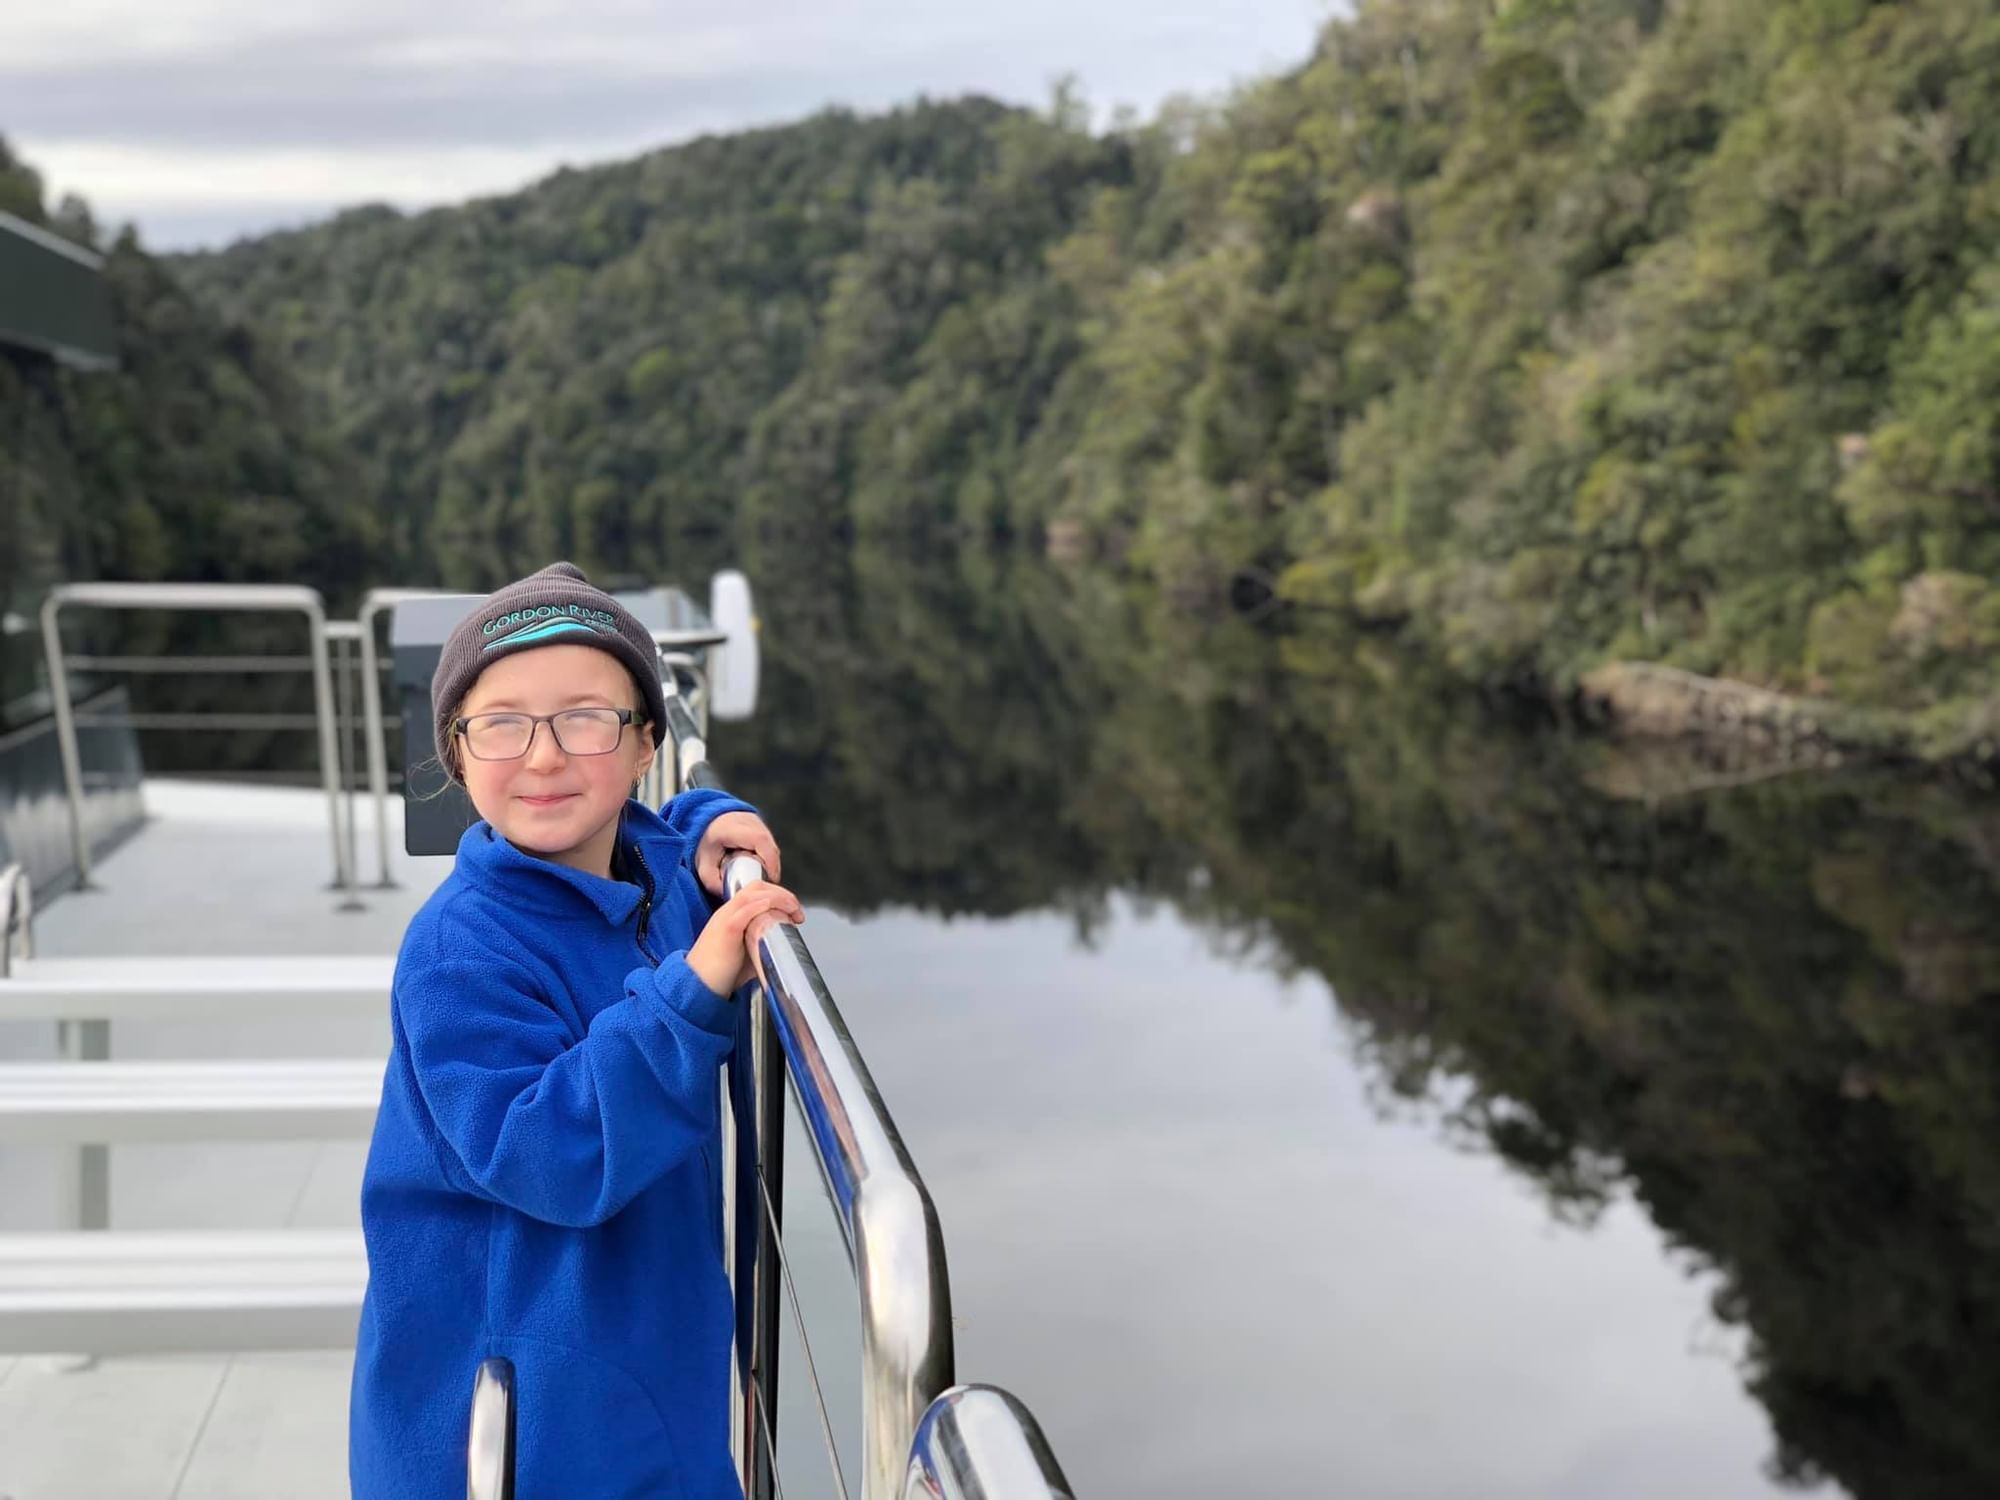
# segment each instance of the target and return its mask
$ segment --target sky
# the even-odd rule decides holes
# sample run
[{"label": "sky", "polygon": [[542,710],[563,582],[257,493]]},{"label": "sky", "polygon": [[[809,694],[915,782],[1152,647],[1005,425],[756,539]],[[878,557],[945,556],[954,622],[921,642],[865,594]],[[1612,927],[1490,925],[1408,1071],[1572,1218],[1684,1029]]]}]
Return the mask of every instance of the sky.
[{"label": "sky", "polygon": [[1072,74],[1100,120],[1121,104],[1149,115],[1172,94],[1218,95],[1235,84],[1301,64],[1338,0],[1013,0],[994,6],[935,0],[771,0],[722,6],[678,0],[69,0],[63,5],[0,5],[0,134],[43,175],[51,197],[78,192],[105,225],[134,220],[151,249],[215,246],[247,234],[314,221],[347,204],[384,201],[411,209],[520,187],[560,167],[613,160],[699,135],[797,119],[831,103],[873,112],[916,98],[981,93],[1022,104],[1046,104],[1056,79]]}]

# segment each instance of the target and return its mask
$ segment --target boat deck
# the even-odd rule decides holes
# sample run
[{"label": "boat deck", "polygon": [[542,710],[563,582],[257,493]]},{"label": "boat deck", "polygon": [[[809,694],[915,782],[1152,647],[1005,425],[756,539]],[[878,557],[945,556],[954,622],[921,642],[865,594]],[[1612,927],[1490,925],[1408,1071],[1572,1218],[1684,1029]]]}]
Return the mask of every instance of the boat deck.
[{"label": "boat deck", "polygon": [[[77,1361],[0,1356],[0,1495],[15,1500],[311,1500],[347,1496],[346,1427],[351,1351],[112,1357],[79,1368]],[[449,860],[402,855],[399,804],[390,804],[393,890],[375,889],[371,824],[362,825],[363,911],[338,911],[324,798],[316,791],[151,780],[144,788],[150,822],[96,870],[96,889],[64,895],[35,918],[37,956],[393,954],[408,917],[449,870]],[[110,1147],[111,1226],[115,1229],[355,1228],[366,1141],[121,1144]],[[380,1017],[294,1015],[263,1020],[120,1020],[112,1023],[112,1056],[123,1059],[384,1057],[388,1043],[386,1005]],[[64,1147],[0,1147],[0,1231],[59,1229]],[[54,1023],[0,1023],[0,1059],[54,1057]]]}]

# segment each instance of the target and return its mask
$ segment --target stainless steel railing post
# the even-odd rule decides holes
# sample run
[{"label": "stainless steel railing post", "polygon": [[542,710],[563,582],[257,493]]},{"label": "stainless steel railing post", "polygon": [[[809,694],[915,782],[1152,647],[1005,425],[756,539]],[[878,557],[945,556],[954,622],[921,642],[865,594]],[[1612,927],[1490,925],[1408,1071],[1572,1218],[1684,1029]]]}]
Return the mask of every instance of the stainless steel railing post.
[{"label": "stainless steel railing post", "polygon": [[515,1489],[517,1415],[512,1362],[498,1356],[483,1360],[475,1378],[468,1437],[467,1500],[513,1500]]},{"label": "stainless steel railing post", "polygon": [[[336,742],[341,759],[340,790],[344,813],[342,835],[348,871],[358,871],[356,803],[359,793],[355,778],[348,770],[348,757],[354,744],[355,646],[360,631],[357,622],[331,621],[326,624],[326,634],[334,656]],[[351,880],[339,909],[353,912],[366,909]]]},{"label": "stainless steel railing post", "polygon": [[[732,1057],[719,1084],[719,1112],[722,1144],[721,1157],[723,1207],[723,1262],[734,1300],[738,1282],[739,1209],[738,1198],[739,1153],[744,1147],[737,1128],[729,1076],[737,1061]],[[732,1329],[729,1428],[732,1466],[741,1484],[745,1482],[746,1422],[747,1405],[743,1391],[748,1352],[740,1335],[740,1318]]]},{"label": "stainless steel railing post", "polygon": [[750,1370],[745,1392],[745,1421],[750,1439],[762,1433],[763,1443],[751,1442],[745,1500],[770,1500],[776,1493],[781,1297],[778,1238],[782,1233],[784,1198],[784,1108],[787,1063],[767,1005],[759,1005],[751,1023],[753,1106],[755,1125],[754,1173],[760,1200],[749,1205],[753,1220],[762,1227],[754,1242],[753,1303]]},{"label": "stainless steel railing post", "polygon": [[689,708],[697,732],[704,742],[710,731],[709,710],[709,687],[706,667],[699,658],[684,652],[664,652],[661,659],[688,677],[688,687],[683,697]]},{"label": "stainless steel railing post", "polygon": [[91,861],[84,819],[80,758],[73,709],[69,693],[58,616],[63,601],[59,588],[45,598],[40,612],[46,671],[56,722],[59,751],[63,769],[77,890],[90,889]]},{"label": "stainless steel railing post", "polygon": [[[649,807],[657,809],[681,789],[678,743],[669,724],[658,725],[659,736],[655,760],[648,774],[645,800]],[[677,677],[656,644],[656,664],[664,697],[678,696],[679,688]]]},{"label": "stainless steel railing post", "polygon": [[676,690],[665,693],[668,737],[675,745],[678,791],[700,786],[720,786],[719,779],[708,765],[705,740],[698,728],[684,696]]},{"label": "stainless steel railing post", "polygon": [[316,713],[318,717],[322,778],[327,794],[335,854],[336,886],[347,895],[347,909],[359,909],[355,876],[339,826],[339,790],[341,778],[342,755],[334,720],[326,619],[322,601],[316,591],[306,590],[312,597],[301,605],[309,620]]},{"label": "stainless steel railing post", "polygon": [[0,979],[9,975],[15,958],[26,960],[33,958],[33,905],[32,882],[26,870],[17,862],[0,869]]},{"label": "stainless steel railing post", "polygon": [[653,631],[663,693],[670,701],[678,699],[682,712],[677,729],[672,709],[661,748],[661,762],[672,752],[671,763],[655,765],[664,774],[657,801],[664,802],[668,788],[682,789],[681,764],[706,761],[709,683],[705,661],[686,647],[711,648],[726,639],[717,631],[676,629]]}]

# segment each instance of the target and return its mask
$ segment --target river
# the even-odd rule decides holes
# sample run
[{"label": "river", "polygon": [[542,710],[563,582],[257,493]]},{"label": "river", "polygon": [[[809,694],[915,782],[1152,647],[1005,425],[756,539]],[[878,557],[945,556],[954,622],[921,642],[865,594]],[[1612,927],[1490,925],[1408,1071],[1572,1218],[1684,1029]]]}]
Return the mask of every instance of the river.
[{"label": "river", "polygon": [[2000,1493],[1996,1378],[2000,1020],[2000,814],[1988,798],[1878,771],[1796,772],[1616,746],[1518,704],[1496,703],[1332,621],[1279,614],[1256,624],[1025,558],[868,554],[790,559],[758,558],[766,685],[756,719],[716,729],[716,756],[781,831],[791,879],[822,917],[808,932],[938,1202],[952,1259],[961,1376],[1008,1385],[1037,1411],[1080,1494],[1110,1496],[1755,1497],[1795,1488],[1904,1499]]}]

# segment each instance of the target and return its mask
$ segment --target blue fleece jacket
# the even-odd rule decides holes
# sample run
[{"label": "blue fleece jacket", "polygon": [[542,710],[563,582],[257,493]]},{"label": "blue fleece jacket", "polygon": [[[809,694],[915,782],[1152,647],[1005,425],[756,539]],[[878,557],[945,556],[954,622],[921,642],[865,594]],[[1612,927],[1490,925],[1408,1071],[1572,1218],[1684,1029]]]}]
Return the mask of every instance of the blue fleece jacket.
[{"label": "blue fleece jacket", "polygon": [[482,820],[462,836],[454,870],[411,921],[399,952],[392,993],[393,1044],[361,1193],[370,1278],[360,1321],[350,1409],[350,1479],[356,1500],[457,1500],[464,1494],[470,1399],[481,1359],[499,1354],[515,1366],[518,1493],[533,1500],[557,1496],[741,1500],[728,1455],[728,1385],[733,1316],[722,1256],[718,1075],[746,1007],[710,991],[686,963],[686,951],[713,908],[692,873],[693,852],[714,816],[749,805],[710,790],[677,796],[660,816],[634,800],[622,812],[618,866],[631,880],[597,877],[519,852]]}]

